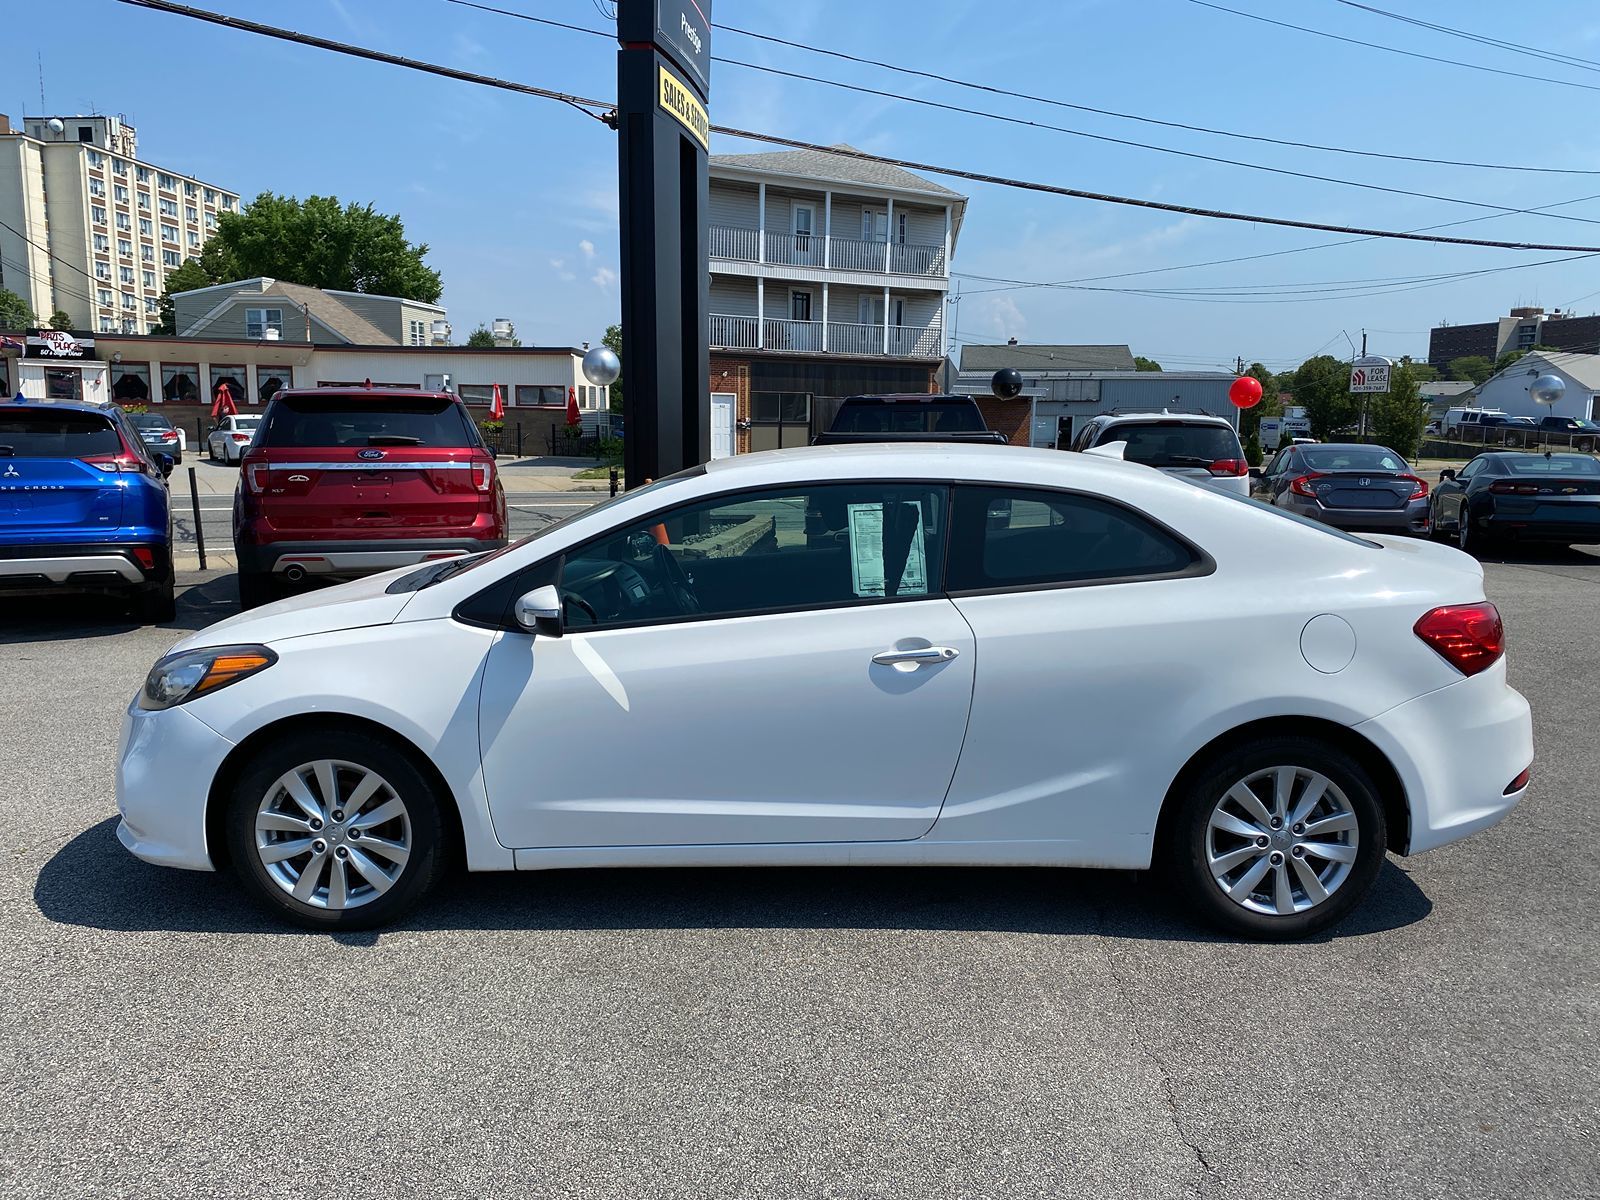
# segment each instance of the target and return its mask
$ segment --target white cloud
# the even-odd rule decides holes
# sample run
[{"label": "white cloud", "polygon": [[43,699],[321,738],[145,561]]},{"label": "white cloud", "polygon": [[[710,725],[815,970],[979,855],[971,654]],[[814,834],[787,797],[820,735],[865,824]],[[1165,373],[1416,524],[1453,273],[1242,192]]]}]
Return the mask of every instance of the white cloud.
[{"label": "white cloud", "polygon": [[587,239],[583,239],[577,244],[586,261],[592,261],[597,253],[593,242]]},{"label": "white cloud", "polygon": [[567,269],[565,260],[561,258],[552,258],[548,261],[550,266],[556,273],[558,278],[563,282],[570,282],[577,278],[575,274]]},{"label": "white cloud", "polygon": [[617,274],[612,268],[601,266],[592,277],[592,282],[597,286],[603,289],[608,288],[617,278]]},{"label": "white cloud", "polygon": [[971,326],[978,331],[989,334],[1000,341],[1015,337],[1024,342],[1027,321],[1014,299],[1006,295],[981,297]]}]

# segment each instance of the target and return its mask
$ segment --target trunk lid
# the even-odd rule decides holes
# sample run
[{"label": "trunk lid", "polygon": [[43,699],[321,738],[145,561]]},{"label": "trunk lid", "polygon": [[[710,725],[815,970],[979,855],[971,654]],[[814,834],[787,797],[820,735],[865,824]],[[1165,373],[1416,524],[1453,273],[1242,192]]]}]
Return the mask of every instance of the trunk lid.
[{"label": "trunk lid", "polygon": [[76,410],[18,406],[0,409],[0,528],[26,533],[77,532],[116,528],[120,525],[128,479],[117,463],[126,453],[120,434],[107,416]]},{"label": "trunk lid", "polygon": [[1380,472],[1351,470],[1316,473],[1308,485],[1325,508],[1337,510],[1396,510],[1406,507],[1418,482],[1414,479]]}]

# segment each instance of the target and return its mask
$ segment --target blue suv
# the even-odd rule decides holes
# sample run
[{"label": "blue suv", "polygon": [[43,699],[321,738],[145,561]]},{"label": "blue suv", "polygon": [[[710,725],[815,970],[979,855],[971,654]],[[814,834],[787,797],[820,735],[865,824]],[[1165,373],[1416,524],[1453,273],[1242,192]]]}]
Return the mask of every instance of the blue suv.
[{"label": "blue suv", "polygon": [[74,402],[28,401],[0,402],[0,596],[45,595],[68,591],[104,594],[125,598],[143,622],[170,621],[175,617],[172,520],[166,476],[174,464],[170,456],[149,451],[125,414],[117,407]]}]

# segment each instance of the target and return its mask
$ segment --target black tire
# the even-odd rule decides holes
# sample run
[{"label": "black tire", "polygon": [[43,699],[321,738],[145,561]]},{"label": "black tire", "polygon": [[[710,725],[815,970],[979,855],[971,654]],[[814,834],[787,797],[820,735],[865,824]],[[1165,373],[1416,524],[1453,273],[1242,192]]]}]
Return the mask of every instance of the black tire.
[{"label": "black tire", "polygon": [[145,586],[136,593],[132,605],[134,615],[142,624],[162,624],[172,622],[176,617],[176,606],[174,582],[170,576],[163,582]]},{"label": "black tire", "polygon": [[[1387,834],[1384,812],[1371,779],[1358,762],[1338,748],[1307,736],[1269,736],[1220,754],[1191,776],[1186,786],[1168,800],[1175,807],[1164,826],[1164,844],[1160,849],[1166,870],[1186,909],[1227,932],[1263,940],[1288,940],[1311,935],[1341,920],[1368,892],[1384,860]],[[1304,891],[1309,907],[1286,915],[1259,911],[1229,897],[1211,869],[1208,846],[1211,817],[1231,788],[1256,774],[1286,765],[1322,775],[1340,793],[1356,820],[1354,860],[1326,898],[1315,904]],[[1275,856],[1285,875],[1298,887],[1298,866],[1287,859],[1297,841],[1286,827],[1266,834],[1274,839],[1260,855]],[[1296,857],[1315,873],[1316,855]],[[1279,865],[1268,865],[1264,880],[1275,880]],[[1256,860],[1241,863],[1241,881]],[[1276,843],[1280,833],[1286,839],[1287,853]],[[1332,861],[1323,868],[1338,871]]]},{"label": "black tire", "polygon": [[1459,511],[1456,535],[1456,546],[1463,552],[1476,558],[1480,558],[1492,548],[1489,537],[1474,527],[1471,518],[1470,508],[1465,502]]},{"label": "black tire", "polygon": [[278,598],[278,584],[271,574],[263,572],[250,572],[239,570],[237,577],[241,610],[247,610],[270,603]]},{"label": "black tire", "polygon": [[[252,899],[279,918],[310,929],[332,931],[370,929],[388,924],[416,904],[434,884],[446,855],[442,804],[448,801],[407,753],[362,730],[332,728],[298,733],[271,742],[246,766],[225,801],[225,834],[233,870]],[[256,821],[263,801],[276,792],[277,781],[295,769],[321,760],[342,763],[338,778],[346,786],[356,770],[376,772],[405,806],[410,855],[396,867],[391,885],[354,906],[338,910],[329,907],[330,895],[310,903],[295,898],[270,872],[257,849]],[[316,831],[326,838],[319,877],[327,880],[320,890],[331,891],[333,869],[343,870],[352,881],[362,879],[348,858],[336,863],[332,856],[341,848],[354,855],[362,841],[336,832],[332,819]],[[301,875],[314,861],[309,851],[298,869],[293,858],[283,865]],[[368,860],[394,865],[369,851]],[[353,817],[341,823],[346,831],[355,824]],[[374,801],[369,800],[364,809],[373,811]]]}]

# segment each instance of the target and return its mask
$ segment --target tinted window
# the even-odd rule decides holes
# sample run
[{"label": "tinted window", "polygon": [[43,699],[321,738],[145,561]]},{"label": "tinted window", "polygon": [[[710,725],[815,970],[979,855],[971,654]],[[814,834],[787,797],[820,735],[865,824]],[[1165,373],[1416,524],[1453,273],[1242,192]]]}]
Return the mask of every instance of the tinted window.
[{"label": "tinted window", "polygon": [[927,596],[939,592],[944,540],[945,489],[921,485],[808,485],[710,500],[612,533],[567,555],[561,581],[568,622],[575,627],[614,626],[686,617],[722,617],[785,609],[822,608]]},{"label": "tinted window", "polygon": [[1169,421],[1142,423],[1124,422],[1108,426],[1097,439],[1099,446],[1122,440],[1127,444],[1124,460],[1156,467],[1208,467],[1215,461],[1241,459],[1243,455],[1237,436],[1231,428],[1221,425]]},{"label": "tinted window", "polygon": [[169,419],[159,414],[147,413],[138,413],[134,414],[128,414],[128,418],[137,429],[171,429],[172,425]]},{"label": "tinted window", "polygon": [[69,411],[15,411],[0,410],[0,457],[33,458],[78,458],[95,455],[120,454],[123,450],[121,439],[109,419],[98,414]]},{"label": "tinted window", "polygon": [[1176,573],[1190,567],[1197,559],[1192,549],[1147,519],[1123,507],[1085,496],[998,487],[961,487],[956,490],[951,561],[947,581],[951,592],[1025,585],[1045,585]]},{"label": "tinted window", "polygon": [[367,400],[345,396],[300,395],[273,401],[254,444],[259,447],[328,447],[385,445],[456,446],[478,446],[479,439],[457,403],[447,398],[382,396]]},{"label": "tinted window", "polygon": [[846,400],[834,420],[832,431],[847,433],[911,433],[930,432],[939,433],[982,432],[985,427],[975,404],[968,402],[938,401],[908,401],[888,403],[854,403]]},{"label": "tinted window", "polygon": [[1512,475],[1600,475],[1600,463],[1586,455],[1562,455],[1530,455],[1510,457],[1503,460]]},{"label": "tinted window", "polygon": [[1315,471],[1367,471],[1400,472],[1408,470],[1406,462],[1393,452],[1380,447],[1350,446],[1324,446],[1301,450],[1301,454],[1308,467]]}]

